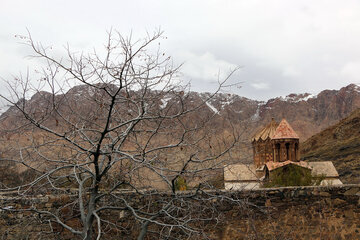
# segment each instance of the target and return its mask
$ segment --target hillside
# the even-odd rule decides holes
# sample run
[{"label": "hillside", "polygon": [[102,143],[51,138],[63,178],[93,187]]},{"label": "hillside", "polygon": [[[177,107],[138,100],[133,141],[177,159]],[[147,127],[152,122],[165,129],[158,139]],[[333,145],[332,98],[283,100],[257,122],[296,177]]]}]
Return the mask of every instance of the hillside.
[{"label": "hillside", "polygon": [[313,136],[302,144],[301,148],[302,150],[302,159],[308,161],[332,161],[339,172],[341,180],[346,183],[359,183],[360,179],[360,109],[357,109],[349,116],[345,118],[338,123]]},{"label": "hillside", "polygon": [[[235,161],[252,162],[252,152],[250,146],[250,138],[259,128],[265,126],[273,117],[278,121],[285,117],[298,134],[301,142],[347,116],[353,111],[360,107],[360,87],[355,84],[351,84],[338,90],[325,90],[314,96],[308,93],[300,94],[291,94],[286,97],[280,97],[268,100],[267,102],[254,100],[239,96],[235,94],[218,93],[200,109],[188,116],[188,121],[199,122],[213,114],[209,131],[216,132],[217,136],[221,137],[231,132],[234,126],[241,135],[242,145],[233,151],[233,156]],[[55,99],[61,110],[70,106],[76,114],[72,117],[83,116],[93,112],[90,118],[83,123],[90,124],[95,121],[101,123],[100,113],[92,109],[91,99],[95,97],[101,99],[101,94],[95,93],[86,85],[77,85],[65,93],[56,95]],[[14,139],[14,131],[10,131],[21,125],[21,114],[13,106],[0,115],[0,135],[6,139]],[[36,117],[45,116],[49,108],[49,101],[52,97],[50,93],[44,92],[38,92],[26,101],[26,105]],[[178,99],[163,95],[159,96],[154,92],[155,101],[152,102],[151,108],[155,111],[165,111],[178,105]],[[203,93],[191,92],[184,97],[186,106],[195,106],[209,97],[211,93]],[[55,127],[61,124],[61,120],[55,116],[43,118],[48,126]],[[123,116],[132,115],[131,110],[125,106],[118,110]]]},{"label": "hillside", "polygon": [[[218,93],[204,107],[197,115],[206,113],[225,117],[234,123],[243,123],[250,124],[253,130],[244,137],[249,139],[256,129],[265,125],[274,117],[278,122],[285,117],[300,137],[300,141],[304,141],[308,138],[345,117],[360,106],[360,87],[354,84],[351,84],[338,90],[325,90],[316,95],[312,95],[308,93],[298,94],[292,93],[285,97],[278,97],[265,102],[250,99],[233,94]],[[74,87],[64,94],[57,95],[60,104],[62,99],[66,99],[67,103],[75,106],[81,111],[91,108],[88,100],[93,94],[87,86],[83,85],[79,85]],[[46,107],[46,101],[50,96],[45,92],[39,92],[27,101],[27,105],[32,107],[38,111],[44,111],[40,109]],[[191,92],[187,99],[190,104],[195,104],[209,97],[211,93],[203,93]],[[13,123],[16,110],[11,108],[6,111],[2,109],[4,112],[0,117],[1,124],[6,124]],[[162,109],[166,108],[169,104],[174,104],[176,100],[164,95],[162,99],[158,99],[158,104],[157,108]],[[200,117],[193,115],[196,118]]]}]

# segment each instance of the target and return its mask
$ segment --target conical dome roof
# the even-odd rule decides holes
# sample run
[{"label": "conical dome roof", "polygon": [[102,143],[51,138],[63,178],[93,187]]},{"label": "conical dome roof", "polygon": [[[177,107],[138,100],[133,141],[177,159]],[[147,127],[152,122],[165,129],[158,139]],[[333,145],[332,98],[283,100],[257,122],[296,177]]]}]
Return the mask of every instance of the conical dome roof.
[{"label": "conical dome roof", "polygon": [[288,122],[284,119],[282,119],[282,120],[278,126],[277,127],[273,136],[272,135],[272,139],[299,139],[298,135],[296,133],[292,128]]},{"label": "conical dome roof", "polygon": [[258,132],[256,133],[252,139],[252,141],[265,140],[268,138],[270,138],[271,139],[275,132],[277,128],[278,124],[273,118],[272,120],[266,127],[262,129]]}]

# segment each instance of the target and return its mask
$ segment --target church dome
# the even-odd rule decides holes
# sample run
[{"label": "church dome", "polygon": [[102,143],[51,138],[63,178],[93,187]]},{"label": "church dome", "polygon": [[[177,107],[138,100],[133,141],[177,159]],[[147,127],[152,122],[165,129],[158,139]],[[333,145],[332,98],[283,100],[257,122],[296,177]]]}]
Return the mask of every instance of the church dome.
[{"label": "church dome", "polygon": [[273,119],[272,120],[266,127],[262,129],[258,132],[256,133],[252,139],[252,141],[259,141],[260,139],[264,141],[269,138],[272,139],[273,135],[274,135],[279,124]]},{"label": "church dome", "polygon": [[274,139],[299,139],[298,135],[296,133],[289,124],[286,120],[287,119],[282,119],[282,120],[278,126],[277,127],[275,131],[275,132],[271,138]]}]

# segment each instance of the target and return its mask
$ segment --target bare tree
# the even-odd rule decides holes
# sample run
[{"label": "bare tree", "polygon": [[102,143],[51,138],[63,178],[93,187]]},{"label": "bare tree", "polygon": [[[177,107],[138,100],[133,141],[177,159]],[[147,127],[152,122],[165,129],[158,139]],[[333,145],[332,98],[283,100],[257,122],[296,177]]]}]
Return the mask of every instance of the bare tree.
[{"label": "bare tree", "polygon": [[[30,35],[22,38],[44,65],[42,69],[37,69],[38,79],[31,81],[28,74],[7,82],[11,95],[1,97],[11,104],[10,113],[2,116],[2,126],[7,128],[3,135],[5,139],[2,149],[2,162],[13,162],[18,169],[34,172],[19,184],[11,186],[3,183],[2,191],[14,191],[23,196],[43,192],[53,194],[76,194],[62,208],[71,207],[70,213],[40,209],[29,209],[49,217],[50,222],[54,222],[82,239],[100,239],[110,228],[122,231],[128,227],[112,221],[110,215],[116,212],[135,224],[132,231],[138,231],[138,239],[143,239],[148,234],[154,234],[159,238],[169,238],[178,234],[188,237],[196,235],[204,237],[204,222],[216,219],[219,215],[211,200],[216,197],[201,191],[208,186],[209,174],[223,167],[226,156],[239,140],[237,130],[229,123],[229,130],[224,138],[214,135],[210,124],[216,114],[194,114],[203,111],[205,105],[224,85],[233,72],[219,83],[219,88],[200,102],[194,102],[188,86],[179,84],[179,66],[174,66],[170,57],[160,51],[161,30],[134,42],[131,37],[126,38],[116,32],[109,32],[104,54],[94,51],[90,54],[76,53],[66,46],[66,56],[58,57],[51,56],[52,50],[34,41]],[[178,190],[186,190],[191,181],[193,190],[184,192]],[[78,224],[69,223],[69,219],[78,219]]]}]

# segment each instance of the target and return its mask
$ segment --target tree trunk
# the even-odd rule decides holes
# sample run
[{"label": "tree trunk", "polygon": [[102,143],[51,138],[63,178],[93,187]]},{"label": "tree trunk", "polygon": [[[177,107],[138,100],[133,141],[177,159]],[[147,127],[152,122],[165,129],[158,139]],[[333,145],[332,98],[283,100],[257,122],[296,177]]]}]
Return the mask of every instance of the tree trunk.
[{"label": "tree trunk", "polygon": [[143,240],[147,232],[148,227],[149,223],[149,221],[147,221],[142,225],[141,230],[138,236],[137,240]]},{"label": "tree trunk", "polygon": [[96,205],[95,201],[97,194],[97,190],[94,189],[91,193],[89,201],[88,210],[86,218],[84,223],[84,232],[83,230],[84,236],[84,240],[90,240],[92,239],[93,231],[93,227],[92,227],[94,219],[94,215],[92,214],[95,209],[95,205]]}]

